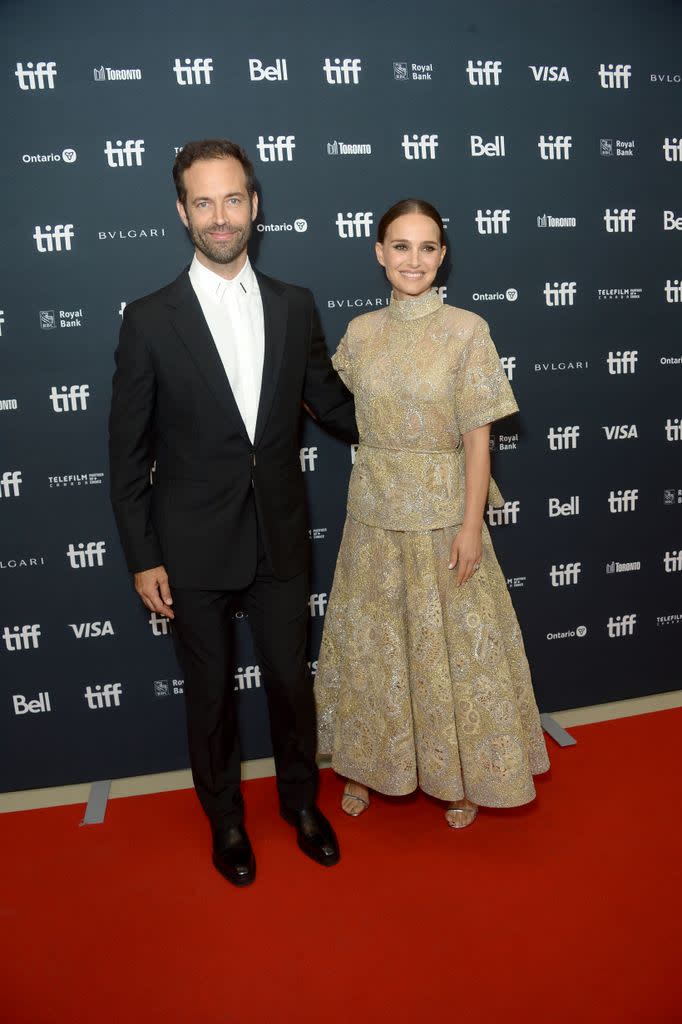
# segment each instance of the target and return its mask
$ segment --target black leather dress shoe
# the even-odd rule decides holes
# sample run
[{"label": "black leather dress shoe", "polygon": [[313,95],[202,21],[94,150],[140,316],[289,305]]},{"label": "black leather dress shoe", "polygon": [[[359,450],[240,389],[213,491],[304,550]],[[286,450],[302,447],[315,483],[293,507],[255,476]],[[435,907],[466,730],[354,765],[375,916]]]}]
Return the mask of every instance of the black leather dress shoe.
[{"label": "black leather dress shoe", "polygon": [[281,806],[281,814],[285,821],[294,826],[297,832],[297,841],[300,848],[308,857],[325,866],[332,866],[340,860],[340,854],[338,842],[332,826],[317,807],[313,806],[302,810],[291,810]]},{"label": "black leather dress shoe", "polygon": [[236,886],[245,886],[250,884],[255,880],[256,868],[255,859],[249,838],[243,826],[237,825],[214,830],[212,862],[221,875]]}]

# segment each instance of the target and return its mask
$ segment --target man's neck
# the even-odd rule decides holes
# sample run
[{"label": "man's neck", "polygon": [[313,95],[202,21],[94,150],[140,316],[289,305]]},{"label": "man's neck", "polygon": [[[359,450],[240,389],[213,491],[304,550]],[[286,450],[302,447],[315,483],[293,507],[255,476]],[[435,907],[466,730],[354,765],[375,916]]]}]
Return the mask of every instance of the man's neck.
[{"label": "man's neck", "polygon": [[227,264],[214,262],[198,249],[195,249],[195,256],[198,262],[211,271],[222,278],[228,280],[232,280],[238,275],[245,265],[248,257],[246,248],[231,262]]}]

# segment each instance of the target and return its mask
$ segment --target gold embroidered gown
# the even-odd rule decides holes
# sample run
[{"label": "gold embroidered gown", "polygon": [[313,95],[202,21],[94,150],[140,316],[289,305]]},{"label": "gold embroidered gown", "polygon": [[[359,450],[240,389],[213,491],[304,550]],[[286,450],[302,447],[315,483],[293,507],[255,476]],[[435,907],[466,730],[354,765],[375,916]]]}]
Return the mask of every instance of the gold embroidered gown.
[{"label": "gold embroidered gown", "polygon": [[[456,569],[448,570],[450,545],[463,519],[465,489],[463,433],[518,410],[485,322],[474,313],[442,304],[435,289],[423,297],[399,302],[353,319],[332,360],[355,399],[360,442],[350,480],[346,520],[325,622],[315,682],[320,754],[331,754],[333,768],[342,775],[387,795],[405,795],[418,786],[431,796],[452,802],[465,796],[481,806],[508,807],[524,804],[534,798],[533,775],[547,771],[549,764],[518,622],[485,523],[481,567],[464,586],[456,587]],[[489,500],[495,507],[504,504],[498,488],[491,480]]]}]

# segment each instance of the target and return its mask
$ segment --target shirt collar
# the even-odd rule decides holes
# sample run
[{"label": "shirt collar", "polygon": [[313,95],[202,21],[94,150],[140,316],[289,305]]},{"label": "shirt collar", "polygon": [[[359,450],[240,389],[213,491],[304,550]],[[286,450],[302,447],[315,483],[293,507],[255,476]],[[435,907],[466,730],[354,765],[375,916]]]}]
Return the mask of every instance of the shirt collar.
[{"label": "shirt collar", "polygon": [[225,296],[233,296],[239,292],[253,294],[259,290],[257,280],[248,256],[244,265],[236,277],[230,280],[225,279],[208,268],[198,260],[195,254],[188,272],[193,285],[197,286],[207,296],[217,302],[221,302]]}]

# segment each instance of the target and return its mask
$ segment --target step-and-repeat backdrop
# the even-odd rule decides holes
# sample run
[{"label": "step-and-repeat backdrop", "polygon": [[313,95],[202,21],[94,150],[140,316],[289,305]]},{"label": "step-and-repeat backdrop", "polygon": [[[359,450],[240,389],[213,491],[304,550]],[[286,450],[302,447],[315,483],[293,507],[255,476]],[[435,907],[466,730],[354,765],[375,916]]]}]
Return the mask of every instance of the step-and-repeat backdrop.
[{"label": "step-and-repeat backdrop", "polygon": [[[507,502],[487,518],[523,629],[541,710],[551,711],[677,688],[682,630],[682,252],[682,57],[679,7],[668,3],[622,3],[604,11],[586,2],[508,4],[507,0],[435,1],[423,13],[410,3],[321,5],[263,2],[253,9],[210,0],[137,4],[123,0],[107,11],[70,0],[56,3],[5,4],[0,19],[10,50],[2,69],[3,106],[9,115],[0,159],[4,170],[3,270],[0,288],[0,727],[0,790],[174,769],[187,763],[181,676],[166,623],[145,610],[132,591],[109,506],[106,445],[113,352],[125,303],[172,280],[191,259],[191,248],[175,212],[170,165],[188,139],[226,135],[242,143],[256,164],[262,203],[251,255],[262,271],[313,289],[333,352],[350,317],[386,305],[389,290],[372,254],[376,223],[389,204],[410,194],[427,198],[439,208],[448,226],[449,255],[439,281],[445,301],[474,310],[488,321],[522,414],[494,426],[493,468]],[[343,518],[353,451],[304,420],[299,458],[308,489],[313,562],[309,662],[314,672]],[[233,684],[240,704],[246,758],[270,752],[265,695],[246,620],[238,613]]]}]

